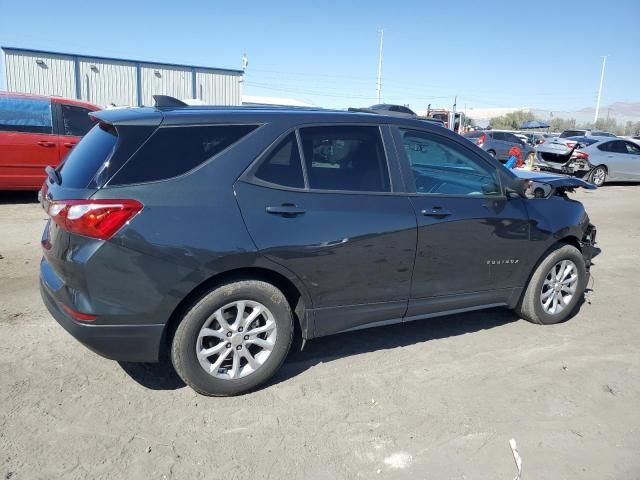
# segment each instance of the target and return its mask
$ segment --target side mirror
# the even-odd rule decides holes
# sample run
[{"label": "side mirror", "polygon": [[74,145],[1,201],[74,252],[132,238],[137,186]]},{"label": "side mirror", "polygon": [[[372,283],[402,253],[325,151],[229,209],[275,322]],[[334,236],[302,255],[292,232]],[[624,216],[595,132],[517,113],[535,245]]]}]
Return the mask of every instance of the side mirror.
[{"label": "side mirror", "polygon": [[489,182],[491,183],[484,184],[481,189],[483,194],[486,195],[493,195],[498,194],[500,190],[498,185],[493,182]]},{"label": "side mirror", "polygon": [[523,197],[520,192],[516,189],[510,186],[511,187],[506,187],[505,192],[507,198],[510,199],[518,199]]}]

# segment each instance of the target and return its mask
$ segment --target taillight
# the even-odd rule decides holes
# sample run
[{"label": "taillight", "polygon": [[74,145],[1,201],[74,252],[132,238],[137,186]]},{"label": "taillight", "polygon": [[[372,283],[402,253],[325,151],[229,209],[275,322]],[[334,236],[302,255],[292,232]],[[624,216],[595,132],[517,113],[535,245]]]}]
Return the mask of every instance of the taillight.
[{"label": "taillight", "polygon": [[48,213],[53,221],[69,232],[103,240],[108,240],[124,225],[143,209],[143,205],[135,200],[101,200],[82,200],[50,201],[48,208]]},{"label": "taillight", "polygon": [[567,142],[564,144],[568,147],[567,148],[571,149],[575,147],[577,143],[578,142]]},{"label": "taillight", "polygon": [[539,139],[537,142],[538,145],[544,144],[545,142],[545,140],[543,139]]},{"label": "taillight", "polygon": [[588,153],[577,150],[572,154],[572,158],[575,159],[588,159],[589,157]]},{"label": "taillight", "polygon": [[480,146],[483,145],[486,140],[487,137],[485,133],[482,133],[476,142],[476,145]]},{"label": "taillight", "polygon": [[60,304],[62,308],[65,312],[71,316],[76,320],[86,322],[96,321],[96,315],[83,313],[72,309],[64,304]]}]

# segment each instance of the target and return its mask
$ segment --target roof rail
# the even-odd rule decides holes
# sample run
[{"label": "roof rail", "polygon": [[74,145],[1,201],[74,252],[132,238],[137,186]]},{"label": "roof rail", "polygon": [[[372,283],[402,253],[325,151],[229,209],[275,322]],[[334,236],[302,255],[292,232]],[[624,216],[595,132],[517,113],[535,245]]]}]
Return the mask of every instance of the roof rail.
[{"label": "roof rail", "polygon": [[165,107],[184,107],[188,106],[188,104],[180,100],[170,96],[164,95],[152,95],[155,102],[154,106],[158,108]]}]

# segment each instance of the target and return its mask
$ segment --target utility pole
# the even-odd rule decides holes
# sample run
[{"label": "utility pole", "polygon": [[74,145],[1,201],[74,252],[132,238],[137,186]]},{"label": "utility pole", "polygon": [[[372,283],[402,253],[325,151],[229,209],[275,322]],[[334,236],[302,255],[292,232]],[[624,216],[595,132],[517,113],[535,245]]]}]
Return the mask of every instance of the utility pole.
[{"label": "utility pole", "polygon": [[377,103],[379,104],[381,101],[381,87],[382,89],[381,80],[382,73],[383,51],[383,43],[384,29],[381,29],[380,32],[379,58],[377,76],[376,93]]},{"label": "utility pole", "polygon": [[607,56],[604,56],[603,59],[601,74],[599,87],[596,106],[595,110],[594,121],[594,125],[596,121],[597,122],[599,114],[600,104],[604,78]]},{"label": "utility pole", "polygon": [[452,111],[452,117],[450,123],[451,130],[456,131],[455,121],[456,119],[457,97],[457,94],[454,98],[454,101]]}]

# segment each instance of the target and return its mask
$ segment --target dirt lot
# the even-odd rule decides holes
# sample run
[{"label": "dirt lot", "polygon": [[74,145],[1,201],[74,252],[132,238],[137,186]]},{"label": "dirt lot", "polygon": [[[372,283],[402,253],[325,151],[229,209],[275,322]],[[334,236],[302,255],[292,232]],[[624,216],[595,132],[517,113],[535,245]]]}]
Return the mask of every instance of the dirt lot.
[{"label": "dirt lot", "polygon": [[594,263],[594,291],[577,316],[565,324],[547,327],[531,325],[507,311],[496,310],[356,332],[310,342],[302,353],[292,356],[271,386],[243,397],[226,399],[201,397],[182,385],[168,366],[123,365],[100,358],[75,341],[45,312],[37,288],[39,240],[45,216],[32,195],[2,195],[0,203],[0,479],[226,478],[303,478],[512,479],[516,473],[508,439],[515,438],[522,456],[524,479],[638,479],[640,470],[640,185],[613,185],[591,192],[578,192],[598,230],[602,253]]}]

